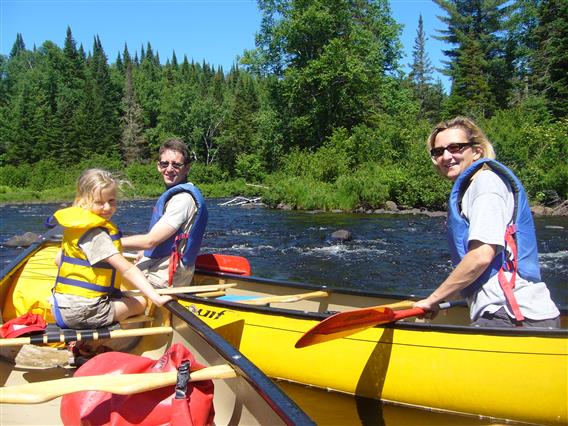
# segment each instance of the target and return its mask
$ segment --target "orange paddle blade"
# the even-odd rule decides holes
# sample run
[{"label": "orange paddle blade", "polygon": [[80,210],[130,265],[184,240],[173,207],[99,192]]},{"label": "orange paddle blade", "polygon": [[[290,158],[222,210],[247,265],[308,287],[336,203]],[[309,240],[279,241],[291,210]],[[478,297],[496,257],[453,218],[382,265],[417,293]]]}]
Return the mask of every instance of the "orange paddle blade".
[{"label": "orange paddle blade", "polygon": [[325,319],[306,332],[295,344],[295,348],[301,348],[347,336],[371,327],[396,321],[401,319],[425,314],[425,310],[421,308],[415,308],[397,311],[385,306],[372,307],[337,313]]}]

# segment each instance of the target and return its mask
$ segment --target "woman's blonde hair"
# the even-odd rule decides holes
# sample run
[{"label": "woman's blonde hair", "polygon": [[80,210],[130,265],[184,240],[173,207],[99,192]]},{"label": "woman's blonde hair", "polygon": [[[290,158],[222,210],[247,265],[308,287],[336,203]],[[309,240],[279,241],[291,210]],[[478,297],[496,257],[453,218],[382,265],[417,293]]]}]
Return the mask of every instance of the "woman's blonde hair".
[{"label": "woman's blonde hair", "polygon": [[76,185],[76,193],[74,203],[75,206],[85,208],[90,208],[93,204],[94,198],[96,194],[105,189],[113,187],[119,191],[123,185],[129,183],[127,180],[119,178],[111,172],[101,169],[94,168],[83,171],[77,180]]},{"label": "woman's blonde hair", "polygon": [[434,147],[435,141],[438,134],[447,129],[458,128],[465,132],[469,143],[473,143],[478,146],[482,153],[481,158],[495,159],[496,157],[492,144],[478,125],[471,119],[467,117],[459,116],[449,120],[440,122],[434,129],[428,138],[427,143],[427,147],[428,151]]}]

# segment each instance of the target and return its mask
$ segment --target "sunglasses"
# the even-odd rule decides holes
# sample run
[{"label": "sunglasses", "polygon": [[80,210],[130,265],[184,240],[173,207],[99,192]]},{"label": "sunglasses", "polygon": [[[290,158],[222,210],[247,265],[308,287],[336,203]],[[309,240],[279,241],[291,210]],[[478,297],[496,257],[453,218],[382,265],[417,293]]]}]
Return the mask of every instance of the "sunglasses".
[{"label": "sunglasses", "polygon": [[446,150],[451,154],[461,153],[465,148],[475,145],[472,141],[467,143],[452,143],[444,147],[438,147],[430,149],[430,153],[433,158],[437,158],[443,155]]},{"label": "sunglasses", "polygon": [[171,165],[173,169],[177,171],[182,170],[180,169],[186,165],[183,163],[173,162],[163,161],[159,161],[158,163],[158,167],[161,169],[166,169]]}]

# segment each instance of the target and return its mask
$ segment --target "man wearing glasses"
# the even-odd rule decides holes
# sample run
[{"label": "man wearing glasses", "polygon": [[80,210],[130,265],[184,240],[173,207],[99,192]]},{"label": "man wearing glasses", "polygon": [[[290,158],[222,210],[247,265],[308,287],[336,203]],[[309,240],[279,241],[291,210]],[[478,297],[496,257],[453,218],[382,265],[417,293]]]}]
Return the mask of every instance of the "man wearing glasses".
[{"label": "man wearing glasses", "polygon": [[139,253],[137,266],[145,273],[149,282],[156,288],[171,286],[175,280],[176,286],[189,285],[193,275],[196,257],[199,251],[206,226],[208,214],[205,201],[199,189],[187,181],[187,176],[191,166],[189,149],[181,139],[169,139],[163,143],[159,150],[159,159],[157,163],[157,170],[162,176],[166,188],[155,205],[148,232],[144,234],[128,236],[121,239],[124,249],[142,249],[144,253]]}]

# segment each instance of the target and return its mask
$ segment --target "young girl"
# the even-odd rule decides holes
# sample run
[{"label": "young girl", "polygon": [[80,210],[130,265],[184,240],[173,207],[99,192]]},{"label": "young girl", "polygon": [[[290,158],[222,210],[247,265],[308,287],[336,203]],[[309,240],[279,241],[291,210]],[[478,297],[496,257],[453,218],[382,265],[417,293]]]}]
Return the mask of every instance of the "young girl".
[{"label": "young girl", "polygon": [[99,169],[88,169],[82,173],[77,182],[77,192],[73,206],[59,210],[54,214],[54,218],[64,227],[62,246],[56,259],[59,269],[53,292],[53,301],[52,310],[57,323],[61,328],[88,329],[103,327],[131,316],[144,313],[147,302],[143,296],[123,297],[119,292],[121,279],[125,279],[136,287],[156,305],[161,306],[173,299],[169,296],[159,295],[146,279],[139,269],[122,256],[120,240],[121,233],[110,220],[116,209],[116,197],[117,189],[123,182],[116,179],[110,172]]}]

